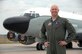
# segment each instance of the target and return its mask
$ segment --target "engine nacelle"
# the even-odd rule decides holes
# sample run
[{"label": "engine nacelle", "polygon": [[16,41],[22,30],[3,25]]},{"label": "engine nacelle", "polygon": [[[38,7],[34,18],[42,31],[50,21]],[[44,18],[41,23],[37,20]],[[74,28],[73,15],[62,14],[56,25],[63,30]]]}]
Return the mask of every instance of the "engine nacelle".
[{"label": "engine nacelle", "polygon": [[27,45],[32,44],[35,42],[35,37],[22,35],[19,35],[18,37],[18,41],[23,44]]},{"label": "engine nacelle", "polygon": [[76,40],[82,41],[82,33],[77,33],[76,38]]},{"label": "engine nacelle", "polygon": [[7,38],[11,41],[17,41],[18,40],[18,36],[15,32],[9,31],[7,34]]},{"label": "engine nacelle", "polygon": [[77,33],[76,38],[77,41],[78,39],[78,46],[81,47],[82,47],[82,33]]}]

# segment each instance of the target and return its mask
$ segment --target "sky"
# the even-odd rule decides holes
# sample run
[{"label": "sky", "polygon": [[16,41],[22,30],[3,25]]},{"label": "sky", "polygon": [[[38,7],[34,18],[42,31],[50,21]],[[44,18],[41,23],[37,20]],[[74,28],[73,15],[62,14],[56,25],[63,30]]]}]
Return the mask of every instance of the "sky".
[{"label": "sky", "polygon": [[6,34],[7,32],[7,30],[3,27],[3,23],[5,19],[9,17],[21,15],[24,11],[30,8],[39,7],[46,7],[44,8],[49,7],[53,4],[57,4],[59,6],[60,10],[65,11],[71,12],[79,14],[82,14],[82,0],[0,0],[0,34]]}]

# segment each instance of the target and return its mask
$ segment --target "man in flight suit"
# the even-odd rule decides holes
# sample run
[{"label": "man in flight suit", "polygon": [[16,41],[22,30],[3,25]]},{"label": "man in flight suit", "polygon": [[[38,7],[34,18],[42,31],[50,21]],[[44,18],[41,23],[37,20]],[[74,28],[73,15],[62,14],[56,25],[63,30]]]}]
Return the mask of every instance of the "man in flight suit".
[{"label": "man in flight suit", "polygon": [[[41,40],[44,44],[44,45],[47,49],[47,54],[66,54],[66,47],[65,46],[69,43],[75,38],[76,32],[74,28],[70,22],[66,19],[64,18],[60,18],[62,17],[58,16],[59,9],[57,5],[52,5],[50,9],[51,14],[51,18],[47,20],[43,23],[43,25],[41,29]],[[66,34],[66,30],[68,32],[68,36],[69,37],[65,38]]]}]

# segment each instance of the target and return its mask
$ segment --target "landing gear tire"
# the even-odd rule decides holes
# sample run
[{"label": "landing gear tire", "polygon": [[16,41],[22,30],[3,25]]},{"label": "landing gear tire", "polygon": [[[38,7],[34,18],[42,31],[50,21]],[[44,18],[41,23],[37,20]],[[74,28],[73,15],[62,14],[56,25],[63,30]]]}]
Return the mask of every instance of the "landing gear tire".
[{"label": "landing gear tire", "polygon": [[72,45],[73,45],[71,41],[70,44],[69,42],[66,46],[67,49],[72,49],[73,48]]},{"label": "landing gear tire", "polygon": [[38,50],[44,50],[43,44],[41,43],[37,43],[36,48]]}]

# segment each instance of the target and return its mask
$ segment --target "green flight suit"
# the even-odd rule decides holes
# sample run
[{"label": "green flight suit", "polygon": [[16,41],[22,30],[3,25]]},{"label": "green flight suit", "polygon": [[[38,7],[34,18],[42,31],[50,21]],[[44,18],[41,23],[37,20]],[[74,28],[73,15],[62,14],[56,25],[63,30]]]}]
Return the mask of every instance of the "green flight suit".
[{"label": "green flight suit", "polygon": [[[61,40],[65,40],[68,44],[70,42],[75,38],[76,32],[73,26],[72,25],[67,19],[63,18],[62,18],[58,16],[56,20],[54,21],[51,20],[53,19],[49,19],[44,22],[42,27],[41,30],[41,41],[43,42],[48,41],[50,45],[51,46],[47,47],[47,54],[66,54],[66,47],[65,46],[63,47],[58,44],[58,42]],[[65,38],[66,34],[66,30],[68,32],[68,36],[66,40]]]}]

